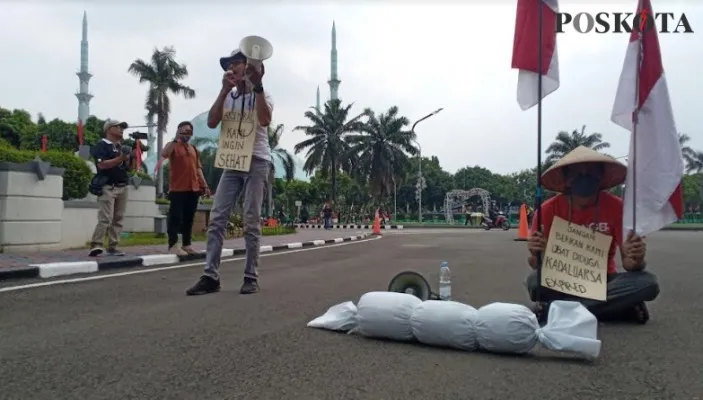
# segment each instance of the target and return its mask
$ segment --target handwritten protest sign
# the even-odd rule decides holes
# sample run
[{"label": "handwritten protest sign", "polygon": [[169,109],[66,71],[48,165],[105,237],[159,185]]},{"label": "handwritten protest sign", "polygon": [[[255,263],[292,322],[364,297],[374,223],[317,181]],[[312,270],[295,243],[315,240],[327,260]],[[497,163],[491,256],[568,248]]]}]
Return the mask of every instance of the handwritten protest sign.
[{"label": "handwritten protest sign", "polygon": [[257,119],[255,110],[244,109],[243,113],[240,109],[224,109],[221,125],[218,147],[215,159],[215,167],[225,169],[248,172],[250,168],[253,149],[256,137]]},{"label": "handwritten protest sign", "polygon": [[607,281],[607,259],[612,237],[592,230],[587,227],[570,223],[563,219],[555,216],[550,231],[541,271],[541,286],[570,295],[603,301],[606,299]]}]

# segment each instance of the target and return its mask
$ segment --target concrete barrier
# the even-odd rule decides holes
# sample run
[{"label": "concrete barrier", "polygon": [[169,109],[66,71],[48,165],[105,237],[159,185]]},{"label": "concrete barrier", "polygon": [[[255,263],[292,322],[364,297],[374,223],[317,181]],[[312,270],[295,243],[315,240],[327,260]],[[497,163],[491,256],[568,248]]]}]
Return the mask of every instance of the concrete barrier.
[{"label": "concrete barrier", "polygon": [[90,241],[97,222],[98,203],[94,201],[76,200],[74,201],[63,201],[61,249],[66,249],[83,247],[86,243]]},{"label": "concrete barrier", "polygon": [[149,180],[133,181],[128,187],[128,199],[123,226],[123,231],[128,232],[153,232],[154,228],[154,217],[161,215],[158,207],[155,202],[156,196],[156,190],[155,183]]},{"label": "concrete barrier", "polygon": [[7,252],[32,252],[61,249],[63,203],[62,198],[64,169],[51,167],[49,163],[36,160],[31,162],[22,164],[0,162],[0,251]]}]

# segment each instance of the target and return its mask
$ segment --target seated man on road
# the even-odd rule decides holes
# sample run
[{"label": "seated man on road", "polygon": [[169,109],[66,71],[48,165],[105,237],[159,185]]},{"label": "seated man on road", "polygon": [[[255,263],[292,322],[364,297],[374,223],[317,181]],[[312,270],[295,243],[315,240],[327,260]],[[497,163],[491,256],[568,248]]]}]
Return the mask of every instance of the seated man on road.
[{"label": "seated man on road", "polygon": [[[645,302],[654,300],[660,292],[656,276],[645,271],[646,246],[642,238],[630,232],[623,236],[623,201],[606,190],[624,183],[628,169],[613,158],[584,147],[579,147],[566,155],[541,176],[544,189],[560,193],[542,204],[541,210],[535,212],[541,214],[542,232],[538,232],[537,213],[532,222],[532,233],[528,240],[529,255],[528,262],[533,269],[537,269],[537,253],[544,254],[553,218],[557,216],[573,223],[589,227],[613,238],[608,254],[607,279],[607,298],[605,302],[569,296],[540,286],[536,270],[527,277],[527,286],[532,301],[536,301],[536,290],[540,291],[540,302],[536,304],[535,311],[539,320],[545,320],[550,301],[562,299],[582,302],[598,319],[635,321],[642,324],[648,321],[649,315]],[[617,247],[620,251],[624,272],[617,272],[615,257]]]}]

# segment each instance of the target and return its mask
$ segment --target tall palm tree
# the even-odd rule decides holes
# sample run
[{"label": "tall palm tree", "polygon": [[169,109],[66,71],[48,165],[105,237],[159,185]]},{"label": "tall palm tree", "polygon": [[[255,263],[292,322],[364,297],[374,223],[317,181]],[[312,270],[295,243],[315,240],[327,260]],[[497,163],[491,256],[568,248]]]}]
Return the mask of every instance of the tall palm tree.
[{"label": "tall palm tree", "polygon": [[693,173],[703,173],[703,151],[691,151],[690,153],[684,154],[684,158],[686,163],[686,173],[690,174]]},{"label": "tall palm tree", "polygon": [[214,167],[216,154],[218,143],[217,139],[203,136],[199,136],[190,140],[190,143],[198,149],[200,154],[200,159],[203,170],[203,174],[210,188],[216,190],[223,171],[224,170]]},{"label": "tall palm tree", "polygon": [[695,151],[689,146],[686,144],[691,140],[690,136],[684,133],[679,133],[678,138],[679,143],[681,147],[681,149],[683,156],[695,154]]},{"label": "tall palm tree", "polygon": [[364,177],[372,191],[381,197],[390,196],[392,192],[397,177],[402,175],[402,171],[407,169],[409,163],[408,154],[415,155],[419,151],[411,144],[416,135],[405,128],[409,125],[409,121],[406,117],[398,115],[398,106],[393,106],[384,113],[377,116],[372,110],[368,109],[364,112],[369,116],[367,122],[362,125],[360,134],[348,134],[345,139],[349,145],[350,156],[356,157],[356,172]]},{"label": "tall palm tree", "polygon": [[[268,141],[272,157],[277,158],[281,161],[285,174],[286,181],[291,182],[295,177],[295,161],[292,154],[287,150],[281,147],[280,146],[280,139],[284,130],[284,124],[279,124],[273,129],[270,124],[267,129],[268,133]],[[271,177],[275,176],[275,168],[271,168]]]},{"label": "tall palm tree", "polygon": [[[139,79],[139,83],[148,83],[149,87],[146,98],[145,105],[148,120],[152,120],[155,115],[157,122],[157,153],[163,149],[163,136],[166,131],[171,110],[169,94],[181,95],[187,99],[193,99],[197,93],[191,88],[180,83],[182,80],[188,77],[188,70],[186,64],[180,64],[175,60],[176,52],[173,47],[165,47],[161,50],[155,47],[149,63],[141,59],[137,59],[129,66],[128,71]],[[157,194],[161,195],[163,188],[163,174],[159,170],[157,190]]]},{"label": "tall palm tree", "polygon": [[[273,129],[271,123],[267,128],[269,148],[270,148],[272,158],[276,158],[280,160],[284,170],[285,181],[290,182],[295,178],[295,161],[292,154],[287,150],[281,147],[280,146],[280,139],[284,130],[284,124],[279,124]],[[274,162],[272,162],[267,184],[268,210],[268,215],[273,216],[273,186],[274,184],[276,171]]]},{"label": "tall palm tree", "polygon": [[296,126],[294,130],[303,131],[309,138],[295,145],[294,149],[295,155],[307,149],[306,160],[303,166],[304,171],[311,175],[318,168],[323,178],[330,177],[332,186],[331,191],[331,200],[336,201],[337,171],[351,171],[353,167],[353,160],[345,156],[349,154],[349,145],[343,140],[346,135],[353,132],[360,132],[363,124],[358,120],[366,114],[362,114],[348,120],[353,103],[342,107],[341,100],[331,100],[324,105],[324,111],[320,113],[313,107],[304,114],[311,124],[307,126]]},{"label": "tall palm tree", "polygon": [[610,147],[610,143],[602,141],[602,134],[596,133],[586,134],[585,130],[587,126],[583,125],[581,131],[574,130],[570,133],[565,131],[561,131],[557,134],[554,142],[546,149],[547,157],[545,161],[545,169],[579,146],[583,146],[599,151]]}]

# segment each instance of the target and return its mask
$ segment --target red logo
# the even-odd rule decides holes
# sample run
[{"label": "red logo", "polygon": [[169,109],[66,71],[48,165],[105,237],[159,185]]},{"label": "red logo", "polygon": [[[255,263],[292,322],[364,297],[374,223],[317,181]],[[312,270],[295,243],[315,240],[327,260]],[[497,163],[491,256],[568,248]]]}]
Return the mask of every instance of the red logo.
[{"label": "red logo", "polygon": [[646,9],[642,9],[640,13],[639,30],[639,32],[644,32],[644,30],[647,25],[647,21],[649,14],[648,10]]}]

